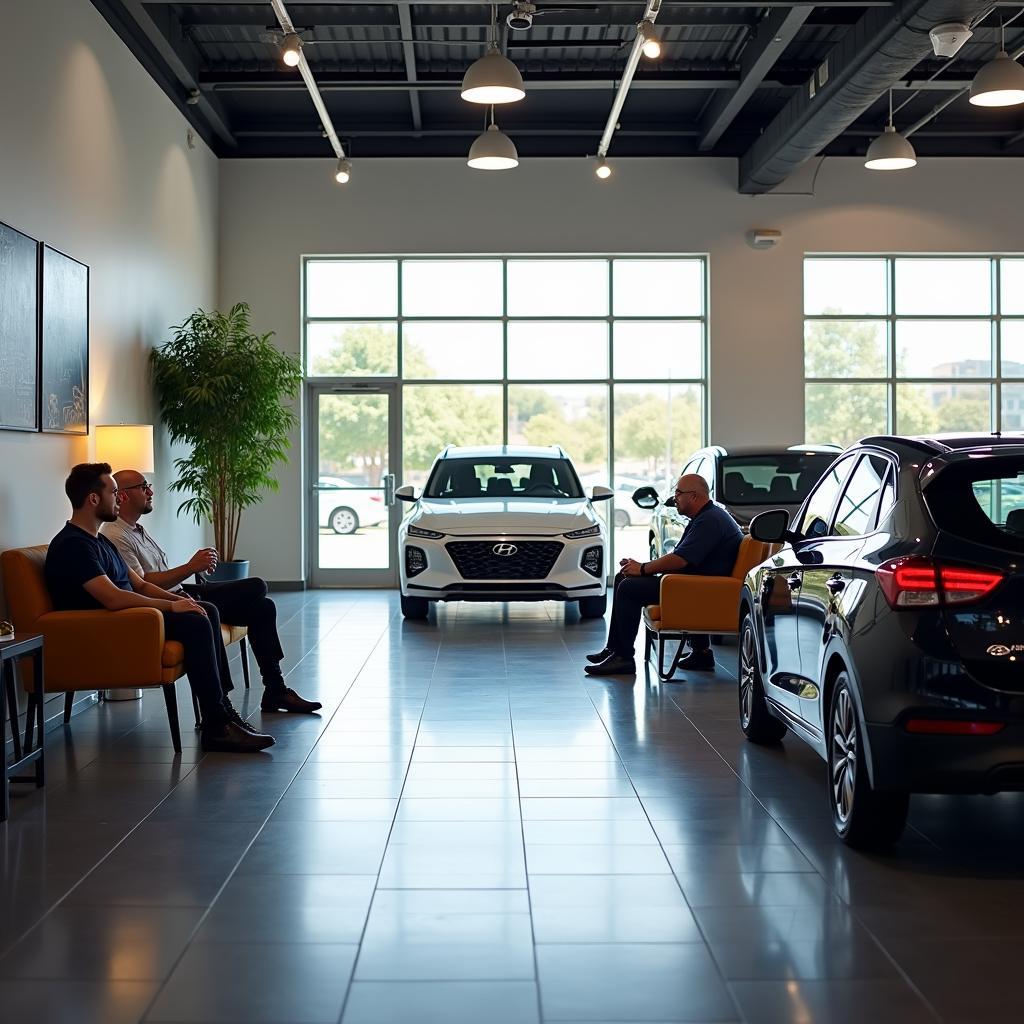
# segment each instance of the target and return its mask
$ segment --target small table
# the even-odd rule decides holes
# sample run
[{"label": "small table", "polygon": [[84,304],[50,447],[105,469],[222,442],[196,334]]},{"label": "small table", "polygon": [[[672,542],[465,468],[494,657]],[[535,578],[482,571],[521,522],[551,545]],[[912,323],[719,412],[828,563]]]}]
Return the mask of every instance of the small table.
[{"label": "small table", "polygon": [[[36,788],[44,786],[43,642],[42,634],[15,633],[14,638],[0,642],[0,674],[2,681],[0,688],[0,754],[4,763],[0,790],[0,822],[9,817],[9,782],[35,782]],[[25,656],[31,656],[33,664],[33,713],[37,716],[36,729],[38,738],[33,750],[23,749],[18,727],[15,662]],[[7,729],[8,721],[11,729],[14,752],[14,762],[8,765],[6,755]],[[35,767],[33,774],[17,774],[34,761]]]}]

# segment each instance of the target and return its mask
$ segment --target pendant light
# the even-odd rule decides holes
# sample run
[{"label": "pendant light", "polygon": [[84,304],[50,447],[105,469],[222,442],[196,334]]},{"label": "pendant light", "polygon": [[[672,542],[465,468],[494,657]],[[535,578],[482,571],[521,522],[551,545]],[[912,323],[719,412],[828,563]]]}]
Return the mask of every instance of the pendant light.
[{"label": "pendant light", "polygon": [[1017,105],[1024,102],[1024,68],[1009,56],[1005,48],[1005,29],[1001,22],[1000,27],[1000,48],[995,58],[986,63],[976,75],[971,85],[969,101],[973,105],[987,107],[1000,107]]},{"label": "pendant light", "polygon": [[893,123],[892,90],[889,89],[889,119],[883,133],[874,139],[868,149],[864,165],[867,169],[878,170],[896,170],[905,169],[915,166],[917,162],[916,154],[910,142],[902,135],[896,131]]},{"label": "pendant light", "polygon": [[335,176],[335,180],[340,184],[347,184],[351,177],[352,169],[350,160],[345,157],[338,159]]},{"label": "pendant light", "polygon": [[490,124],[474,141],[469,152],[467,162],[469,167],[482,170],[502,170],[515,168],[518,164],[518,154],[515,146],[511,139],[500,131],[494,120],[493,106],[490,112]]},{"label": "pendant light", "polygon": [[468,102],[491,105],[515,102],[524,99],[525,91],[521,74],[514,63],[500,53],[496,39],[496,6],[492,4],[492,16],[489,43],[487,53],[472,64],[466,72],[462,83],[461,97]]},{"label": "pendant light", "polygon": [[290,32],[285,35],[282,46],[282,60],[285,65],[289,67],[295,67],[299,64],[302,45],[301,39],[297,33]]},{"label": "pendant light", "polygon": [[639,30],[644,39],[642,46],[642,53],[649,59],[658,59],[661,55],[661,44],[652,22],[648,18],[640,23]]},{"label": "pendant light", "polygon": [[599,157],[595,167],[595,174],[600,180],[605,180],[611,176],[611,168],[604,157]]}]

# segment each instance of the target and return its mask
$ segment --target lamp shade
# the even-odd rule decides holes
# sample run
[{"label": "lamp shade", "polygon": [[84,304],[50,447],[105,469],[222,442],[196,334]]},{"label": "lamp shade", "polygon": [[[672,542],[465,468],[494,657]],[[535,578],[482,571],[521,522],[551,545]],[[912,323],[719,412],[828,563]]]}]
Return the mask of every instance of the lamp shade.
[{"label": "lamp shade", "polygon": [[468,166],[476,169],[493,170],[510,169],[518,166],[518,154],[515,146],[511,139],[498,129],[497,125],[492,123],[485,132],[481,133],[472,144],[468,157]]},{"label": "lamp shade", "polygon": [[1010,106],[1024,103],[1024,67],[1013,60],[1004,49],[992,60],[987,63],[978,71],[971,85],[969,101],[972,105],[993,107]]},{"label": "lamp shade", "polygon": [[470,102],[484,104],[499,104],[513,102],[524,99],[525,93],[522,76],[514,63],[502,55],[493,44],[486,54],[471,65],[466,72],[463,80],[461,94],[462,98]]},{"label": "lamp shade", "polygon": [[911,143],[890,124],[885,127],[883,134],[875,138],[868,149],[864,167],[874,170],[894,170],[905,169],[915,166],[917,162],[916,154]]},{"label": "lamp shade", "polygon": [[96,426],[96,461],[110,463],[113,472],[129,469],[144,473],[154,473],[153,425],[147,424],[119,424]]}]

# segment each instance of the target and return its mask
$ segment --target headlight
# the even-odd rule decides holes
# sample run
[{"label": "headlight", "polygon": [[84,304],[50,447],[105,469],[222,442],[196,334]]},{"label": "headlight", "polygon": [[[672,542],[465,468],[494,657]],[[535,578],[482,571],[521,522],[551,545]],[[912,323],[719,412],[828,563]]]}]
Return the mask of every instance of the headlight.
[{"label": "headlight", "polygon": [[407,529],[407,535],[412,536],[431,539],[439,539],[444,537],[444,533],[426,529],[411,524]]},{"label": "headlight", "polygon": [[586,528],[565,533],[564,536],[571,539],[591,537],[600,535],[600,525],[596,524]]}]

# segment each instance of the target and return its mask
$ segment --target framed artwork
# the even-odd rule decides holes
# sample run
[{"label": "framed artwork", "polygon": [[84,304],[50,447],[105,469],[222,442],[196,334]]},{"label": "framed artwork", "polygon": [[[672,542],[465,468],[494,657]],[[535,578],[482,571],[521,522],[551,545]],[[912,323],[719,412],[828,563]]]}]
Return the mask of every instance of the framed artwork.
[{"label": "framed artwork", "polygon": [[43,432],[84,435],[88,433],[89,326],[89,267],[45,244],[42,247],[40,412]]},{"label": "framed artwork", "polygon": [[38,319],[39,305],[38,256],[39,242],[0,222],[0,429],[9,430],[35,431],[39,429],[38,383],[39,369]]}]

